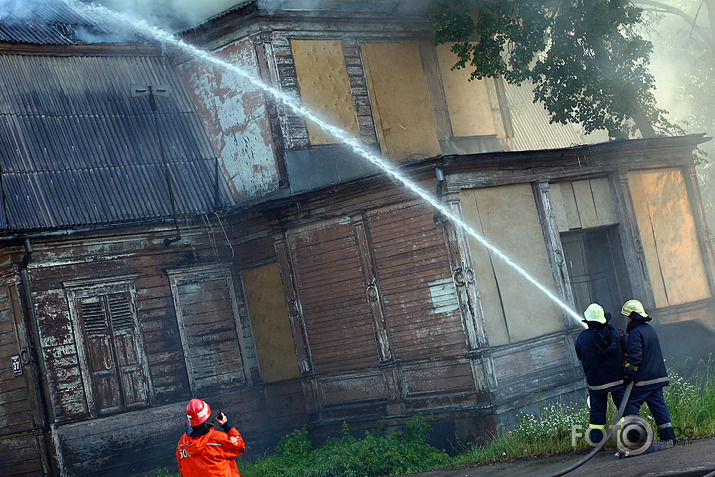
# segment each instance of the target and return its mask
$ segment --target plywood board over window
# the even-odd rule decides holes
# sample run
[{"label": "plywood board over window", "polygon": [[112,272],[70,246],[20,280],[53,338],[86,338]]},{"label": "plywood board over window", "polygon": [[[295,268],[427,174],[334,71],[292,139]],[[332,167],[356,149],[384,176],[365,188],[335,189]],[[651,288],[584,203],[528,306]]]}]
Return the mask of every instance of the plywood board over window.
[{"label": "plywood board over window", "polygon": [[238,316],[232,277],[229,267],[200,267],[193,269],[168,271],[189,381],[193,392],[204,390],[214,390],[223,386],[238,385],[247,382],[243,353],[243,335]]},{"label": "plywood board over window", "polygon": [[[555,294],[555,287],[539,218],[530,183],[462,191],[460,197],[465,221],[514,262],[528,273],[539,283]],[[562,313],[556,304],[504,261],[489,251],[475,239],[470,238],[470,248],[490,345],[497,345],[524,340],[557,331],[563,328]]]},{"label": "plywood board over window", "polygon": [[278,265],[274,264],[251,270],[242,273],[245,293],[248,305],[252,328],[257,350],[260,369],[263,381],[267,383],[299,377],[300,375],[294,343]]},{"label": "plywood board over window", "polygon": [[417,43],[368,43],[361,46],[365,70],[382,153],[386,157],[399,161],[414,160],[435,156],[441,152],[437,135],[419,50]]},{"label": "plywood board over window", "polygon": [[658,307],[676,305],[709,298],[710,292],[689,199],[682,172],[676,169],[662,169],[654,171],[633,171],[628,174],[632,199],[655,300]]},{"label": "plywood board over window", "polygon": [[[359,136],[356,113],[349,84],[347,70],[340,41],[310,40],[292,40],[291,45],[301,98],[304,106],[319,115],[322,119],[331,124],[339,127],[355,137]],[[307,123],[311,145],[322,145],[342,142],[331,134],[325,131],[312,121]]]},{"label": "plywood board over window", "polygon": [[552,203],[559,232],[566,232],[570,230],[591,228],[614,225],[618,223],[618,216],[615,203],[611,193],[608,178],[603,178],[557,183],[551,185],[551,193]]},{"label": "plywood board over window", "polygon": [[445,44],[437,46],[437,52],[442,80],[454,137],[487,136],[493,136],[497,134],[486,84],[486,79],[470,81],[471,70],[467,68],[457,69],[452,69],[458,58],[456,54],[450,51],[451,44]]}]

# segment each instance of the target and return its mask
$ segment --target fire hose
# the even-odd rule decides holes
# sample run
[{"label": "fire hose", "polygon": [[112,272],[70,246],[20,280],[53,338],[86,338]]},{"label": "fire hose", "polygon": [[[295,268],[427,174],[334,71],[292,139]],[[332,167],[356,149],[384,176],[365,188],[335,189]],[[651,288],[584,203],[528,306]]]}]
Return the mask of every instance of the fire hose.
[{"label": "fire hose", "polygon": [[549,476],[550,477],[559,477],[569,473],[586,463],[588,461],[600,451],[612,435],[617,424],[622,417],[635,382],[631,382],[626,388],[617,414],[605,437],[604,437],[594,449],[581,459],[570,466],[560,471]]}]

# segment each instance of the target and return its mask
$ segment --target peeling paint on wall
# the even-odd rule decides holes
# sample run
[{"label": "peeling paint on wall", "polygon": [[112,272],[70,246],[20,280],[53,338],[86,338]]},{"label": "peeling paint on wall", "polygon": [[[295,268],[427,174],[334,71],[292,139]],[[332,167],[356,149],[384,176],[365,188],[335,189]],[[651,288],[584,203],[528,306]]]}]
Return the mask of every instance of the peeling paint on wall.
[{"label": "peeling paint on wall", "polygon": [[[237,74],[207,65],[191,62],[179,67],[215,152],[219,158],[225,174],[229,178],[231,190],[236,199],[268,192],[278,187],[278,171],[276,165],[275,151],[264,93]],[[213,53],[221,58],[257,74],[258,66],[255,50],[252,41],[247,39],[233,43]]]}]

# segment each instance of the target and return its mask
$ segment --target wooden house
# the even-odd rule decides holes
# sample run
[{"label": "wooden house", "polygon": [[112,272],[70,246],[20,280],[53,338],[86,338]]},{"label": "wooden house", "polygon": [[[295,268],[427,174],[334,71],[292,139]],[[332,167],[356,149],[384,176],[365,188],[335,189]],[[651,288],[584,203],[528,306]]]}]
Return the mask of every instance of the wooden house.
[{"label": "wooden house", "polygon": [[2,228],[0,235],[0,473],[24,475],[142,475],[162,465],[173,469],[175,445],[184,429],[184,410],[189,398],[200,397],[227,414],[248,442],[247,458],[275,444],[282,435],[304,424],[317,439],[342,429],[370,429],[382,422],[395,429],[416,415],[431,416],[435,440],[442,448],[455,438],[475,440],[511,421],[517,411],[538,406],[541,400],[583,398],[584,382],[572,345],[580,324],[479,240],[483,237],[578,314],[594,300],[616,315],[625,299],[639,297],[663,330],[671,323],[691,322],[706,331],[715,325],[713,259],[691,154],[703,135],[581,145],[571,128],[551,125],[523,91],[493,79],[469,83],[461,71],[452,71],[449,50],[433,45],[428,24],[403,1],[377,0],[373,2],[324,2],[324,8],[307,10],[298,2],[282,2],[277,10],[247,0],[185,33],[184,38],[255,74],[360,139],[476,231],[478,237],[449,220],[378,167],[237,74],[181,55],[168,56],[148,38],[111,40],[107,31],[61,6],[36,10],[34,18],[0,28],[0,67],[8,84],[0,93]]}]

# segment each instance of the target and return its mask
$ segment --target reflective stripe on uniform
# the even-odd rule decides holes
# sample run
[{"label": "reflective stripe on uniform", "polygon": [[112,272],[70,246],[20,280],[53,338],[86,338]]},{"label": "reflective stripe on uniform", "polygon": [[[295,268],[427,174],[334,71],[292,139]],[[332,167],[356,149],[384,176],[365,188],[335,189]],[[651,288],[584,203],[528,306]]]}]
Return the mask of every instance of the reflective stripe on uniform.
[{"label": "reflective stripe on uniform", "polygon": [[673,427],[672,424],[672,422],[669,422],[667,423],[662,424],[656,427],[659,429],[663,429],[671,427]]},{"label": "reflective stripe on uniform", "polygon": [[620,380],[596,386],[587,385],[590,390],[596,390],[594,391],[602,390],[615,386],[623,384],[623,380]]},{"label": "reflective stripe on uniform", "polygon": [[219,443],[206,443],[206,445],[221,446],[223,445]]},{"label": "reflective stripe on uniform", "polygon": [[628,363],[624,366],[627,368],[633,369],[634,371],[638,371],[638,366],[633,365],[629,363]]},{"label": "reflective stripe on uniform", "polygon": [[669,378],[666,376],[667,377],[663,377],[645,381],[641,381],[636,383],[635,386],[644,386],[652,384],[655,384],[663,382],[667,382]]},{"label": "reflective stripe on uniform", "polygon": [[589,424],[589,428],[592,429],[605,429],[605,425]]}]

